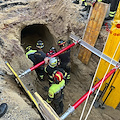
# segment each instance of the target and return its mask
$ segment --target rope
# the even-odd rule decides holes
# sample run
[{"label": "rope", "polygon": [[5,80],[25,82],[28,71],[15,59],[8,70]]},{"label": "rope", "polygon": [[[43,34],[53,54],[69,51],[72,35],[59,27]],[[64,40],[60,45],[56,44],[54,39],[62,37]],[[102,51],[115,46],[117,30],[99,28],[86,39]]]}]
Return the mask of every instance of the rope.
[{"label": "rope", "polygon": [[[88,95],[85,102],[81,115],[79,120],[82,120],[83,115],[87,104],[89,98],[90,92],[92,88],[94,81],[95,78],[97,73],[100,62],[101,61],[99,61],[96,71],[94,75],[94,77],[91,84]],[[103,55],[103,52],[102,53]]]},{"label": "rope", "polygon": [[101,87],[105,78],[106,74],[107,74],[109,69],[114,57],[115,57],[117,51],[120,44],[120,41],[119,43],[112,58],[109,65],[107,70],[104,76],[100,86],[99,89],[98,89],[96,94],[91,105],[89,110],[85,118],[85,120],[87,120],[88,116],[90,113],[93,105],[97,97]]},{"label": "rope", "polygon": [[[85,109],[85,108],[87,104],[88,98],[89,98],[90,90],[91,90],[93,85],[94,80],[93,78],[92,84],[91,84],[89,92],[86,100],[81,114],[80,119],[81,120],[83,116]],[[93,7],[91,5],[91,7],[88,17],[87,23],[88,23],[92,12]],[[87,27],[86,25],[83,36],[81,37],[83,38]],[[97,72],[96,70],[96,72],[95,75]]]},{"label": "rope", "polygon": [[[87,104],[88,98],[89,100],[90,91],[92,88],[96,74],[97,74],[98,67],[100,63],[100,61],[99,61],[95,74],[90,87],[89,92],[84,105],[81,115],[79,120],[82,120],[83,115],[85,110],[85,108]],[[91,7],[89,17],[88,15],[88,19],[87,24],[90,18],[90,16],[92,12],[93,7]],[[86,28],[85,27],[84,33],[82,39],[84,36],[85,32]],[[103,52],[105,48],[104,48],[102,52],[103,55]],[[86,27],[87,27],[87,26],[86,25]],[[102,55],[101,54],[101,56],[102,56]]]}]

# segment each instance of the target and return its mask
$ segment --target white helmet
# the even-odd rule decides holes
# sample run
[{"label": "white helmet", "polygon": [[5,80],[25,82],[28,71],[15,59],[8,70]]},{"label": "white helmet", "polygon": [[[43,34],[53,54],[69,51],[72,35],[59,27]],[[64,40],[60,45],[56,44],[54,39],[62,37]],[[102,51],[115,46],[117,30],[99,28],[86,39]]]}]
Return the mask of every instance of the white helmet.
[{"label": "white helmet", "polygon": [[56,57],[54,57],[50,59],[49,62],[49,66],[53,68],[57,66],[58,60]]}]

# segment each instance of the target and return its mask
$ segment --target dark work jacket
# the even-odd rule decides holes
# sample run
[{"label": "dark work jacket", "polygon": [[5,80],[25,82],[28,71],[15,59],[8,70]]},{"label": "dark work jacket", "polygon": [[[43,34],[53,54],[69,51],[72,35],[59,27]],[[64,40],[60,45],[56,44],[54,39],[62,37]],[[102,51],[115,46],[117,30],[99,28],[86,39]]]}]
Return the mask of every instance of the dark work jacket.
[{"label": "dark work jacket", "polygon": [[63,75],[65,78],[67,73],[61,68],[57,67],[55,67],[53,68],[48,65],[49,66],[45,67],[45,72],[48,73],[50,83],[51,81],[52,83],[53,79],[52,75],[55,70],[56,70],[60,71]]},{"label": "dark work jacket", "polygon": [[70,49],[67,51],[66,51],[58,56],[61,62],[61,64],[64,63],[69,63],[70,61]]},{"label": "dark work jacket", "polygon": [[[38,51],[34,53],[35,61],[35,65],[43,61],[46,56],[46,55],[43,51],[39,50],[36,50]],[[43,65],[42,64],[42,66],[43,66]]]}]

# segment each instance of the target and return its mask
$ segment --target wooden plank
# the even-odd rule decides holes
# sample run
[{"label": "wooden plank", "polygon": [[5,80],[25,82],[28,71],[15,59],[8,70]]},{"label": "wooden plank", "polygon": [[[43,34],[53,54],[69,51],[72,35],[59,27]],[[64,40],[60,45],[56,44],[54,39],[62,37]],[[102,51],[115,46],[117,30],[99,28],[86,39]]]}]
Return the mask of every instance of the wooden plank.
[{"label": "wooden plank", "polygon": [[[118,45],[120,41],[120,37],[119,32],[120,34],[120,29],[117,29],[116,26],[117,21],[119,24],[120,18],[120,3],[114,19],[113,24],[111,28],[112,33],[109,33],[107,41],[105,46],[104,49],[103,53],[112,58]],[[110,91],[112,85],[113,86],[116,88],[111,92],[111,93],[105,103],[105,104],[110,106],[114,108],[116,108],[118,104],[120,101],[120,70],[117,70],[117,71],[114,76],[111,82],[111,83],[108,88],[102,99],[104,101]],[[109,65],[109,63],[102,59],[100,59],[100,62],[98,66],[97,73],[95,77],[95,81],[98,77],[99,79],[103,78]],[[114,58],[114,60],[119,61],[120,57],[120,45],[119,47]],[[110,78],[108,78],[103,84],[101,90],[102,92],[103,88],[104,90],[105,84],[109,82]],[[109,71],[115,66],[113,66],[111,65]]]},{"label": "wooden plank", "polygon": [[39,105],[39,107],[42,112],[41,113],[45,120],[60,120],[60,118],[59,117],[53,109],[47,102],[43,100],[41,96],[36,92],[34,93]]},{"label": "wooden plank", "polygon": [[39,112],[41,113],[41,110],[40,110],[37,102],[33,95],[32,95],[28,89],[21,80],[18,76],[17,74],[13,69],[8,62],[5,62],[8,67],[15,76],[16,78],[16,82],[20,82],[19,83],[23,89],[29,97],[36,107]]},{"label": "wooden plank", "polygon": [[[100,2],[97,2],[93,8],[93,10],[92,10],[90,18],[86,27],[84,37],[83,35],[83,40],[90,44],[92,46],[94,46],[98,37],[99,33],[105,17],[108,7],[108,5]],[[84,64],[87,64],[90,58],[91,54],[91,52],[86,49],[87,48],[81,47],[79,52],[78,57]]]}]

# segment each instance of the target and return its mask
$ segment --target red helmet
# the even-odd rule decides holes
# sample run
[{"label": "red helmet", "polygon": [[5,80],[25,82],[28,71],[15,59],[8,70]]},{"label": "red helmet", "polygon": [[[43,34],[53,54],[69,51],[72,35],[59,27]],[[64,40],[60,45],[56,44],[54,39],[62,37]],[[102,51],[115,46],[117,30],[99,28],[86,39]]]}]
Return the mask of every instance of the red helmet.
[{"label": "red helmet", "polygon": [[50,51],[45,55],[49,57],[50,57],[55,54],[55,52],[51,50],[52,51]]},{"label": "red helmet", "polygon": [[61,82],[63,79],[63,74],[61,72],[57,71],[56,71],[53,73],[54,81],[56,84],[60,84],[58,83]]}]

